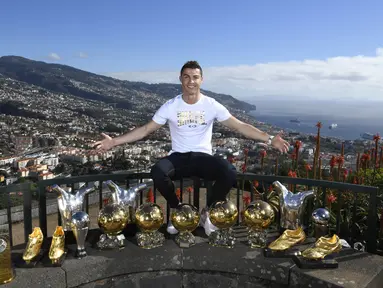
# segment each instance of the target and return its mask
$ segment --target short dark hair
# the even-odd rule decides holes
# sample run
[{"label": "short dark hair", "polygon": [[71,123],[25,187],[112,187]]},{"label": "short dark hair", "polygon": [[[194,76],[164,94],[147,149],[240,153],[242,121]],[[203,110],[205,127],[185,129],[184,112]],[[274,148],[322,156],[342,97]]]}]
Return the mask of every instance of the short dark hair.
[{"label": "short dark hair", "polygon": [[199,69],[201,73],[201,77],[203,73],[203,72],[201,67],[199,63],[196,61],[189,61],[185,63],[182,67],[180,72],[181,76],[184,70],[189,68],[190,69]]}]

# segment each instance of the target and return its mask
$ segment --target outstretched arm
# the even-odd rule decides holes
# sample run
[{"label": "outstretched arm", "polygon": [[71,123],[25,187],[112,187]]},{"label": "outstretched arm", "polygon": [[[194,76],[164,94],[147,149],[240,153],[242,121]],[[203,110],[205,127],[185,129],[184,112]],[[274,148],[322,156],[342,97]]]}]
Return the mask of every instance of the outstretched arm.
[{"label": "outstretched arm", "polygon": [[[238,132],[243,135],[247,138],[260,141],[266,142],[270,139],[270,135],[249,124],[243,122],[231,115],[228,119],[220,122],[227,127],[233,130]],[[271,145],[278,150],[283,153],[287,152],[289,147],[289,143],[281,138],[279,134],[278,136],[273,137],[271,141]]]},{"label": "outstretched arm", "polygon": [[92,144],[95,149],[100,151],[103,150],[105,151],[117,146],[127,143],[131,143],[142,139],[153,132],[161,127],[162,125],[157,123],[152,120],[146,124],[140,127],[135,128],[127,133],[117,137],[113,138],[103,133],[101,135],[105,138]]}]

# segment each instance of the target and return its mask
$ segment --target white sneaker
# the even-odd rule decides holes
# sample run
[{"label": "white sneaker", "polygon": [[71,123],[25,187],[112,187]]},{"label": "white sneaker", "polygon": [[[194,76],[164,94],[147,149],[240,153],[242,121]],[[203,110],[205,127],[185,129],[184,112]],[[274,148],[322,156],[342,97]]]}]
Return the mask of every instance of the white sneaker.
[{"label": "white sneaker", "polygon": [[204,228],[205,232],[206,235],[208,236],[214,231],[218,230],[218,228],[212,224],[209,217],[208,211],[207,207],[206,210],[204,207],[201,212],[201,221],[203,221],[201,226]]},{"label": "white sneaker", "polygon": [[179,232],[173,225],[170,219],[167,226],[167,232],[170,234],[175,235],[173,234],[178,234]]}]

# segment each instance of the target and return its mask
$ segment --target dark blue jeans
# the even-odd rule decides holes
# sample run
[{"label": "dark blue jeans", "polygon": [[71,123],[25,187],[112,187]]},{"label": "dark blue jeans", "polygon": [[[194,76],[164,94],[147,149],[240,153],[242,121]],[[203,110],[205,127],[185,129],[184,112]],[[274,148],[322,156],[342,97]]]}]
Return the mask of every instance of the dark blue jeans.
[{"label": "dark blue jeans", "polygon": [[237,172],[235,167],[225,159],[215,157],[206,153],[196,152],[180,153],[176,152],[161,159],[151,168],[151,176],[156,187],[161,194],[167,201],[171,208],[175,208],[180,202],[176,195],[173,180],[178,180],[182,178],[198,177],[208,181],[216,181],[213,185],[212,194],[207,200],[207,205],[209,206],[215,202],[225,200],[227,195],[230,191],[230,189],[236,185],[236,178]]}]

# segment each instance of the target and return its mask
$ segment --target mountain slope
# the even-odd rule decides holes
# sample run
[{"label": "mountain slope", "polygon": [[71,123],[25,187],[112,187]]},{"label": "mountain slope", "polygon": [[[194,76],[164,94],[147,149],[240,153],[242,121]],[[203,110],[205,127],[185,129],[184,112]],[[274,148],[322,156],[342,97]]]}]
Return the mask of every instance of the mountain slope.
[{"label": "mountain slope", "polygon": [[[116,107],[134,110],[143,110],[152,112],[162,104],[166,100],[175,96],[181,92],[181,86],[178,84],[151,84],[140,82],[134,82],[118,80],[113,78],[99,75],[64,65],[47,63],[28,59],[16,56],[5,56],[0,58],[0,75],[43,88],[54,92],[68,94],[89,100],[94,100],[106,103],[116,103]],[[214,93],[210,91],[203,90],[203,93],[214,98],[232,110],[245,111],[255,110],[256,106],[240,101],[229,95]]]}]

